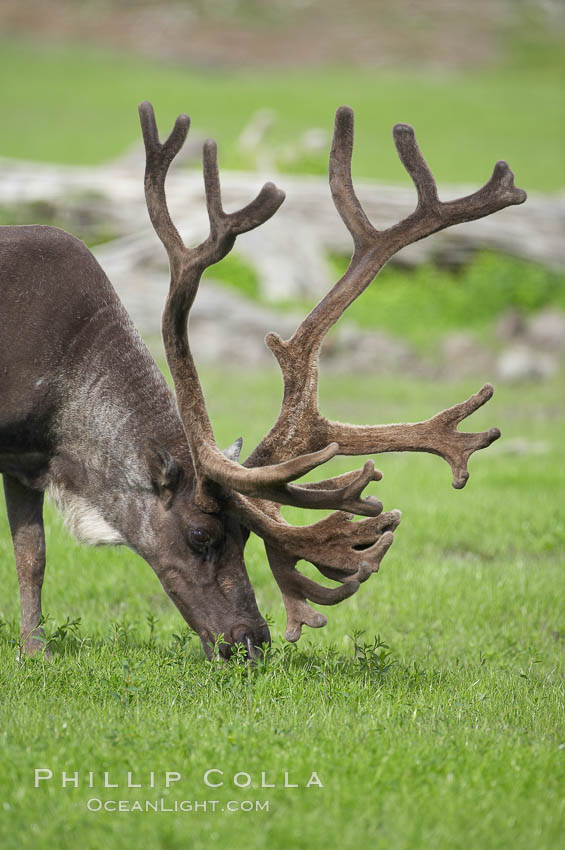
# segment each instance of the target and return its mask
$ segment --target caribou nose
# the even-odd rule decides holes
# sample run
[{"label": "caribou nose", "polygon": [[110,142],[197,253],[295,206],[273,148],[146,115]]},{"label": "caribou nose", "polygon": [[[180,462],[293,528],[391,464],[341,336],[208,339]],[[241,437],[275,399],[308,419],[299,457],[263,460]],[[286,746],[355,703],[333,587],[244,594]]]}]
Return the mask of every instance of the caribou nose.
[{"label": "caribou nose", "polygon": [[270,645],[270,633],[267,625],[264,621],[251,627],[247,626],[239,626],[233,629],[231,636],[233,644],[242,644],[246,649],[246,654],[250,660],[254,660],[258,658],[265,644]]}]

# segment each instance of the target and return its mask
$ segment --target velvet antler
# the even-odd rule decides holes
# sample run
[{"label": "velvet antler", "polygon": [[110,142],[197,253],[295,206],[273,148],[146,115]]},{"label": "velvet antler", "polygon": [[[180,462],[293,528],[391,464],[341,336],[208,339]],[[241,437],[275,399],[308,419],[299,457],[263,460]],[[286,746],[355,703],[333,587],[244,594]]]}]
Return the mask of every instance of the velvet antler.
[{"label": "velvet antler", "polygon": [[[191,250],[184,245],[168,214],[164,186],[167,169],[186,138],[190,120],[181,114],[166,142],[160,144],[152,106],[145,102],[139,108],[147,156],[145,187],[150,218],[169,255],[172,282],[163,318],[163,335],[178,402],[197,477],[196,500],[201,509],[213,512],[223,508],[264,539],[270,564],[287,609],[287,639],[297,641],[303,624],[318,628],[327,620],[309,606],[307,600],[330,606],[350,596],[379,566],[400,520],[400,511],[383,513],[380,500],[360,496],[367,484],[382,477],[370,460],[359,470],[312,484],[290,483],[336,455],[360,455],[394,451],[423,451],[440,455],[450,464],[456,489],[464,486],[468,478],[467,462],[471,454],[501,436],[497,427],[477,434],[458,432],[457,425],[491,398],[493,390],[488,384],[468,400],[439,413],[425,422],[391,425],[360,426],[328,421],[318,410],[318,353],[325,335],[352,302],[364,291],[390,257],[404,246],[451,225],[479,218],[526,199],[525,193],[514,186],[512,173],[506,163],[498,162],[488,183],[472,195],[445,203],[439,200],[435,181],[417,145],[412,127],[400,123],[392,130],[399,156],[415,185],[419,201],[413,214],[383,232],[374,228],[363,211],[352,185],[353,113],[347,106],[337,110],[330,162],[330,184],[334,203],[353,239],[354,251],[347,271],[286,342],[272,332],[265,340],[280,364],[285,387],[281,411],[274,426],[242,466],[218,451],[188,342],[187,319],[204,269],[220,260],[232,249],[236,236],[262,224],[276,212],[285,197],[273,184],[266,184],[253,202],[241,210],[228,215],[222,208],[215,143],[209,141],[204,144],[203,163],[210,232],[206,240]],[[279,504],[338,511],[311,526],[290,527],[280,515]],[[342,584],[331,589],[310,580],[295,569],[298,559],[309,560],[325,576]],[[369,518],[351,523],[354,513]]]}]

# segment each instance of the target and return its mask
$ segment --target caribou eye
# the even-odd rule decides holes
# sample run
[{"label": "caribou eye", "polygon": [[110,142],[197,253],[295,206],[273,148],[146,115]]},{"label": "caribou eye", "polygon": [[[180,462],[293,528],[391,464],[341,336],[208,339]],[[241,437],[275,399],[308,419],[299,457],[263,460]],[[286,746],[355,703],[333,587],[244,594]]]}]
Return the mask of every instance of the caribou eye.
[{"label": "caribou eye", "polygon": [[209,543],[211,538],[210,532],[205,529],[197,527],[189,530],[188,536],[190,545],[195,549],[199,551],[205,550]]}]

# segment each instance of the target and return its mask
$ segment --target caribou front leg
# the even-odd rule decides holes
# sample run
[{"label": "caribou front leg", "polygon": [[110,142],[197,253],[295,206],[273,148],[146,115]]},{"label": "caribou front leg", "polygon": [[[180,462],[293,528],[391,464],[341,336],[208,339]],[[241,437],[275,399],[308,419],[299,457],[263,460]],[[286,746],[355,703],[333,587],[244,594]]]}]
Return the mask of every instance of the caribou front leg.
[{"label": "caribou front leg", "polygon": [[[21,610],[21,627],[22,651],[26,654],[35,654],[46,646],[40,638],[44,637],[44,630],[39,625],[41,614],[41,591],[43,582],[45,565],[45,543],[43,519],[43,492],[28,488],[12,476],[4,474],[3,478],[8,517],[12,536],[19,583]],[[46,655],[50,654],[46,648]]]}]

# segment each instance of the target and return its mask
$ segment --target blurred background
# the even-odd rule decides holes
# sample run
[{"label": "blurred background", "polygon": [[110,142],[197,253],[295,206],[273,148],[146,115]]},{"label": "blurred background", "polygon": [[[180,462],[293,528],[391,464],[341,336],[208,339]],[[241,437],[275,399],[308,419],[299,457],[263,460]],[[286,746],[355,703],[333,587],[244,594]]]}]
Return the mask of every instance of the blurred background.
[{"label": "blurred background", "polygon": [[136,106],[142,99],[152,100],[163,136],[181,110],[191,114],[192,130],[181,161],[170,174],[169,195],[174,217],[189,244],[207,232],[200,166],[201,142],[210,135],[218,141],[227,209],[245,203],[268,178],[287,191],[287,200],[276,217],[256,232],[240,238],[232,255],[209,272],[194,309],[191,334],[200,363],[270,368],[272,358],[262,343],[265,332],[273,328],[286,335],[340,274],[350,252],[349,238],[331,203],[326,174],[334,111],[343,102],[356,109],[354,175],[361,198],[375,226],[386,226],[412,211],[415,194],[394,150],[390,128],[399,121],[411,123],[446,199],[478,187],[489,178],[495,160],[506,158],[529,197],[527,204],[437,235],[400,252],[329,339],[323,353],[324,369],[451,379],[482,375],[510,382],[548,379],[558,374],[565,355],[565,163],[564,153],[565,3],[559,0],[351,0],[347,4],[333,0],[177,0],[157,3],[144,0],[4,0],[0,7],[2,103],[0,223],[54,223],[80,236],[93,249],[149,343],[158,350],[159,320],[168,282],[165,255],[148,224],[142,191],[143,155]]}]

